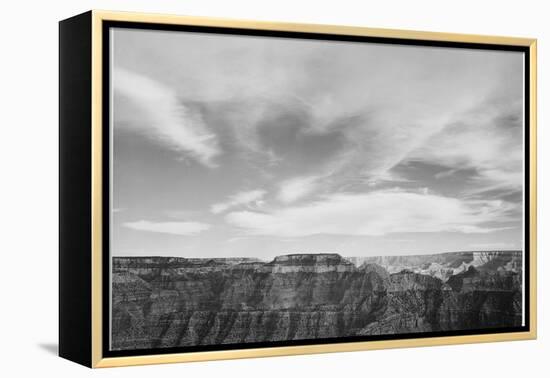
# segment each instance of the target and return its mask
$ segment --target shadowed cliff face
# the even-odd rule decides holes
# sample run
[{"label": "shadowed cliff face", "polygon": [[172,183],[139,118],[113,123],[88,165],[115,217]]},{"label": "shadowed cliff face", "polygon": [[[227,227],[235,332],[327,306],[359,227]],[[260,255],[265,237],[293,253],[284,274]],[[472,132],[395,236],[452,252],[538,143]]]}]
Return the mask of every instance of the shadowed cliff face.
[{"label": "shadowed cliff face", "polygon": [[470,269],[453,277],[446,283],[435,277],[406,271],[390,274],[382,267],[373,263],[366,263],[358,267],[336,254],[279,256],[269,263],[247,259],[192,259],[156,257],[148,258],[113,258],[112,323],[112,348],[116,350],[290,340],[298,340],[366,335],[517,326],[521,324],[521,276],[515,272]]}]

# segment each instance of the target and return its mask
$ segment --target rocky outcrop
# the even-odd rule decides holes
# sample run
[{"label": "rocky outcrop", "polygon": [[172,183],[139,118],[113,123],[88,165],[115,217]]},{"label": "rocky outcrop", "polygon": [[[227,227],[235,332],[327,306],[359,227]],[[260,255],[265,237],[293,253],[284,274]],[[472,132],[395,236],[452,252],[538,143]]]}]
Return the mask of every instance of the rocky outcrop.
[{"label": "rocky outcrop", "polygon": [[314,273],[341,272],[352,272],[356,270],[355,265],[341,257],[340,255],[331,253],[332,254],[297,254],[285,255],[276,257],[273,261],[263,266],[263,271],[274,273],[309,272]]},{"label": "rocky outcrop", "polygon": [[390,273],[396,273],[406,270],[425,275],[430,275],[438,278],[445,282],[452,276],[467,271],[472,266],[478,269],[492,271],[498,270],[518,273],[521,271],[522,263],[522,255],[521,251],[473,251],[469,252],[453,252],[425,255],[395,256],[353,257],[346,258],[357,266],[361,266],[361,264],[376,264],[382,266]]},{"label": "rocky outcrop", "polygon": [[485,264],[479,270],[471,266],[467,271],[452,277],[447,281],[452,290],[445,293],[443,302],[439,310],[439,320],[442,327],[452,330],[463,329],[469,329],[497,327],[502,324],[520,325],[522,321],[522,309],[521,274],[499,270],[489,270]]},{"label": "rocky outcrop", "polygon": [[372,272],[374,272],[386,282],[390,279],[390,275],[386,269],[379,265],[374,263],[363,263],[359,268],[359,270],[367,273]]},{"label": "rocky outcrop", "polygon": [[379,264],[367,263],[358,267],[336,254],[298,255],[279,256],[267,264],[256,260],[236,259],[113,258],[112,325],[112,348],[116,350],[233,343],[310,339],[380,334],[513,326],[521,323],[521,281],[514,272],[470,270],[454,277],[446,283],[436,277],[420,274],[407,270],[390,274]]}]

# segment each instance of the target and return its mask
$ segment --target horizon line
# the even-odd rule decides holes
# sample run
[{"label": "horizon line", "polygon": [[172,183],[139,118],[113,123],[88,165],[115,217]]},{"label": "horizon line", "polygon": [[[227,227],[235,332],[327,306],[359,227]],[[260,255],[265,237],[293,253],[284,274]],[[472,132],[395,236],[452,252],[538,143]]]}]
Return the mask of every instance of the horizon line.
[{"label": "horizon line", "polygon": [[[337,255],[343,258],[351,258],[364,257],[366,258],[383,257],[419,256],[424,256],[448,254],[459,253],[493,252],[519,252],[523,253],[523,249],[488,249],[486,250],[464,250],[448,251],[432,253],[423,253],[401,254],[379,255],[362,256],[360,255],[345,255],[335,252],[296,253],[289,253],[277,255],[270,258],[282,256],[303,255]],[[164,258],[198,259],[208,260],[211,259],[256,259],[262,261],[266,261],[259,257],[247,256],[232,256],[210,257],[188,257],[172,255],[148,255],[144,256],[124,255],[117,255],[110,258],[153,258],[157,257]]]}]

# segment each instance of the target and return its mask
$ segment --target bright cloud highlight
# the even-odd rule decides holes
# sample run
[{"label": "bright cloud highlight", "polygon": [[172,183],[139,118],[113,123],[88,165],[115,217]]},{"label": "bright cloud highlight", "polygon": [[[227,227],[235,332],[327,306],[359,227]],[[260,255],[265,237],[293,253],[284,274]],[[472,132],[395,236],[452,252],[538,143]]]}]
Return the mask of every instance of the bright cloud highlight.
[{"label": "bright cloud highlight", "polygon": [[[128,122],[132,125],[139,125],[141,132],[160,141],[174,150],[185,152],[203,164],[210,167],[217,166],[213,159],[220,153],[215,134],[209,133],[200,115],[194,114],[179,101],[176,92],[164,85],[145,76],[116,67],[113,71],[113,85],[115,93],[127,97],[141,110],[145,112],[146,120],[140,119],[140,114],[126,114],[121,117],[133,118],[134,122]],[[117,110],[124,109],[120,105]]]},{"label": "bright cloud highlight", "polygon": [[126,222],[122,224],[125,228],[142,231],[187,236],[194,235],[209,229],[211,225],[198,222],[154,222],[143,220],[133,222]]},{"label": "bright cloud highlight", "polygon": [[262,199],[266,193],[264,190],[252,190],[250,191],[246,191],[240,192],[229,197],[227,201],[214,204],[210,208],[212,213],[217,214],[224,212],[232,208],[243,205],[248,205],[253,204],[259,207],[262,203]]},{"label": "bright cloud highlight", "polygon": [[505,222],[506,214],[513,206],[499,200],[475,201],[467,201],[431,194],[423,194],[393,190],[360,194],[335,194],[307,205],[287,208],[265,213],[248,211],[232,212],[226,215],[226,221],[245,230],[248,234],[259,235],[269,235],[283,237],[298,237],[319,234],[327,234],[365,236],[375,236],[401,232],[442,232],[487,233],[501,229],[485,225],[494,221]]}]

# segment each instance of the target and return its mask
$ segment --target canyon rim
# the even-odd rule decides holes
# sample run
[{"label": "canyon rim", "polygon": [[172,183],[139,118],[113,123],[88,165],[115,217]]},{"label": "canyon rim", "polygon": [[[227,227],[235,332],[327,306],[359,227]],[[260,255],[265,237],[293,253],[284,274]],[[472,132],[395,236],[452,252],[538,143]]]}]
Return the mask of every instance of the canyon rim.
[{"label": "canyon rim", "polygon": [[420,256],[401,256],[346,259],[337,254],[296,254],[279,256],[268,262],[247,258],[195,259],[167,257],[116,257],[113,262],[113,326],[112,345],[114,350],[128,350],[192,346],[324,339],[374,335],[392,335],[457,330],[481,330],[517,327],[522,325],[522,257],[519,251],[479,251]]}]

